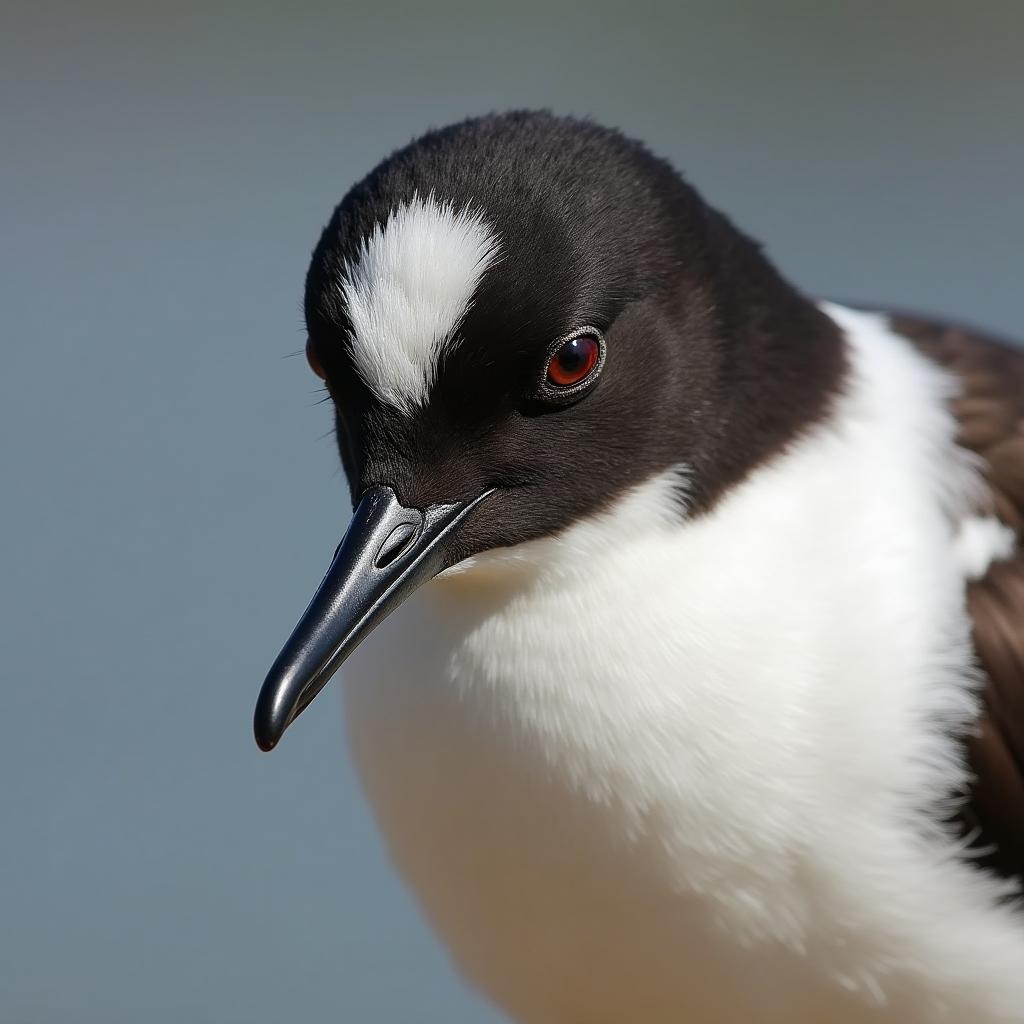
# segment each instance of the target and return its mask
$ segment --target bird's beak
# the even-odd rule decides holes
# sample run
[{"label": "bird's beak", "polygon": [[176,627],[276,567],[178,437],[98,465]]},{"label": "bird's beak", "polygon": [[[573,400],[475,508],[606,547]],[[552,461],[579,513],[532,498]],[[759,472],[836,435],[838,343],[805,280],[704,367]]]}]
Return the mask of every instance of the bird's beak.
[{"label": "bird's beak", "polygon": [[304,710],[368,633],[416,589],[445,568],[445,541],[493,490],[488,490],[465,503],[429,505],[425,510],[403,507],[390,487],[374,486],[363,494],[323,581],[266,677],[255,708],[254,729],[257,745],[266,752],[274,748],[289,725]]}]

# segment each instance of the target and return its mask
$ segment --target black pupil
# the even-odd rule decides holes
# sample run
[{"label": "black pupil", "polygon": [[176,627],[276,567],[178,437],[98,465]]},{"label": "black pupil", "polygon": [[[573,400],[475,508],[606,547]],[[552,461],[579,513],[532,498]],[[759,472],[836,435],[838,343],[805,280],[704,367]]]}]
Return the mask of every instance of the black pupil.
[{"label": "black pupil", "polygon": [[575,338],[563,345],[558,354],[558,362],[561,369],[568,375],[572,375],[584,369],[589,358],[589,339]]}]

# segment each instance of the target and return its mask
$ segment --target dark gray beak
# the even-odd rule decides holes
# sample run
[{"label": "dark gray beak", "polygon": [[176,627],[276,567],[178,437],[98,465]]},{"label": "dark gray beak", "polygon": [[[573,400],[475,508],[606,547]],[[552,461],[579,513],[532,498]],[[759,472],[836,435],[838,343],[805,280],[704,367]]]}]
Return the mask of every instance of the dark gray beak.
[{"label": "dark gray beak", "polygon": [[378,486],[366,490],[354,511],[350,525],[318,590],[269,672],[259,696],[253,718],[256,743],[264,752],[274,748],[287,728],[324,687],[336,671],[368,633],[416,589],[446,567],[444,542],[493,490],[488,490],[468,502],[432,505],[423,510],[403,507],[390,487]]}]

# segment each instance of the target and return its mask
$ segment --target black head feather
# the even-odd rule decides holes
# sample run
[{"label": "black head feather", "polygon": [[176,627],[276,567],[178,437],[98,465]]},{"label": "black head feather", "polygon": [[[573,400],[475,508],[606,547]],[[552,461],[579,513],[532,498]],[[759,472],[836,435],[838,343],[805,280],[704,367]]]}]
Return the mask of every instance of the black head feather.
[{"label": "black head feather", "polygon": [[[731,486],[822,417],[843,376],[842,343],[832,322],[779,276],[755,244],[704,202],[670,165],[619,133],[588,122],[539,113],[518,112],[473,119],[427,134],[385,160],[343,198],[317,244],[307,278],[305,305],[309,334],[336,403],[339,445],[354,499],[372,484],[389,484],[407,506],[460,500],[496,485],[499,510],[466,525],[449,558],[454,562],[474,552],[547,535],[601,509],[638,483],[675,466],[685,466],[688,514],[704,512]],[[486,271],[424,406],[410,418],[377,399],[353,368],[347,317],[338,286],[346,268],[359,260],[364,240],[400,206],[426,196],[480,213],[500,238],[501,258]],[[595,326],[606,338],[607,363],[593,388],[576,402],[552,405],[537,399],[537,382],[553,340],[582,325]]]}]

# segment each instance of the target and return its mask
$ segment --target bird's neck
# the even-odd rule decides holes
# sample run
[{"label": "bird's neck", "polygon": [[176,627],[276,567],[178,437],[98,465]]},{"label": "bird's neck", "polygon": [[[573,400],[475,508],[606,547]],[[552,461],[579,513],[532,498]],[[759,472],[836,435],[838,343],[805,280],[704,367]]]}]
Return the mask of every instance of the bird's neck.
[{"label": "bird's neck", "polygon": [[721,348],[717,390],[698,464],[694,468],[690,500],[693,513],[709,509],[727,491],[757,467],[780,454],[793,442],[828,417],[845,379],[846,359],[842,331],[819,306],[785,280],[763,253],[759,245],[740,232],[726,217],[709,208],[706,213],[704,234],[705,286]]}]

